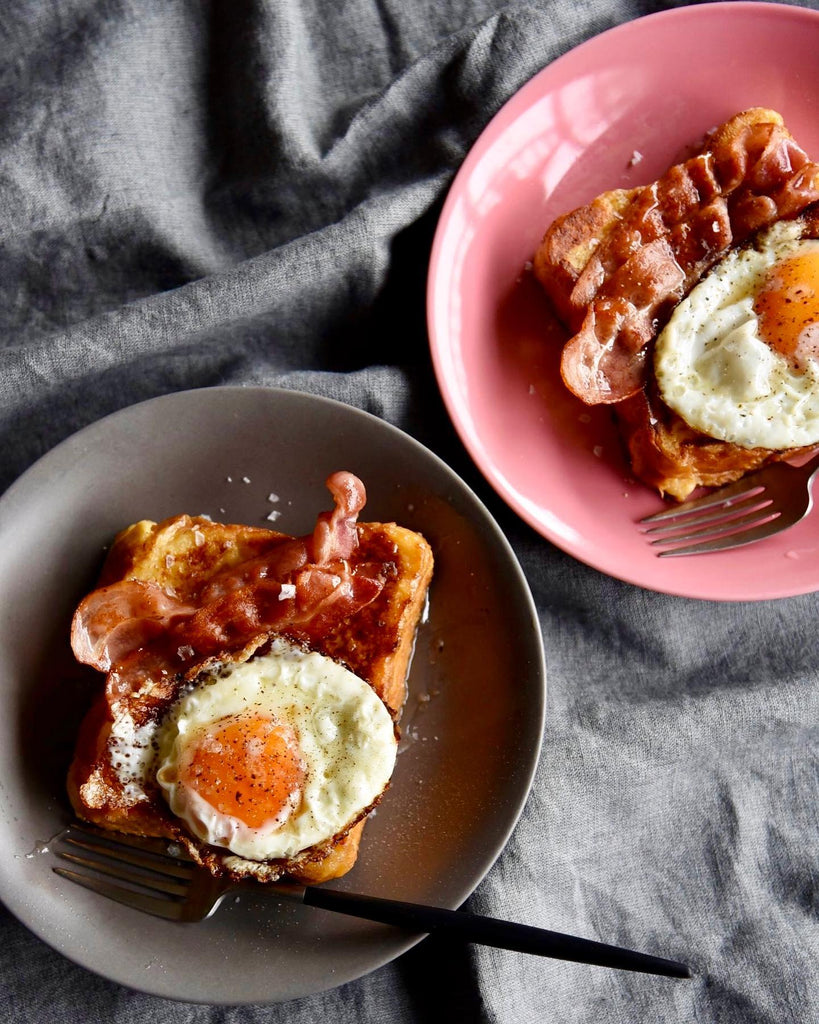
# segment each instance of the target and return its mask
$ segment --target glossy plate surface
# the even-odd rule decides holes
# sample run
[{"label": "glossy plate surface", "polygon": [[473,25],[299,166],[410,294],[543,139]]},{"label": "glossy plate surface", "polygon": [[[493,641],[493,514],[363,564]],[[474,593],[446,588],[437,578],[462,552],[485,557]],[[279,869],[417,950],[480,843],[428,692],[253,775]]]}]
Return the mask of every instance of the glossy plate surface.
[{"label": "glossy plate surface", "polygon": [[523,808],[539,753],[545,702],[545,681],[540,630],[529,590],[507,541],[478,499],[437,457],[397,429],[370,415],[329,400],[295,392],[261,388],[215,388],[174,394],[125,409],[79,432],[42,458],[0,499],[0,696],[4,709],[0,731],[0,896],[11,911],[46,942],[103,977],[161,996],[207,1003],[277,1002],[337,986],[374,969],[408,949],[420,937],[328,912],[247,897],[225,904],[208,922],[178,926],[118,906],[54,875],[48,843],[70,818],[63,782],[89,683],[102,678],[75,667],[66,643],[68,626],[75,602],[92,586],[106,545],[123,526],[142,518],[158,520],[185,511],[264,527],[272,510],[280,512],[274,528],[297,535],[311,531],[318,512],[333,505],[323,481],[337,468],[358,473],[369,493],[362,521],[393,520],[424,533],[434,549],[437,565],[427,618],[418,635],[394,783],[365,832],[357,866],[334,886],[453,908],[461,904],[495,861]]},{"label": "glossy plate surface", "polygon": [[679,8],[627,23],[594,38],[555,61],[523,87],[491,121],[457,174],[441,216],[430,265],[428,315],[433,358],[440,387],[455,427],[482,473],[514,510],[545,537],[575,557],[612,576],[649,588],[683,596],[721,600],[756,600],[810,592],[819,588],[819,513],[775,538],[734,551],[691,558],[659,559],[634,526],[641,517],[663,507],[658,495],[630,478],[608,410],[586,407],[562,388],[558,368],[561,334],[537,283],[525,268],[552,219],[611,188],[639,186],[657,177],[709,129],[742,109],[757,105],[779,110],[800,145],[819,159],[819,124],[815,113],[819,95],[819,13],[789,6],[735,2]]}]

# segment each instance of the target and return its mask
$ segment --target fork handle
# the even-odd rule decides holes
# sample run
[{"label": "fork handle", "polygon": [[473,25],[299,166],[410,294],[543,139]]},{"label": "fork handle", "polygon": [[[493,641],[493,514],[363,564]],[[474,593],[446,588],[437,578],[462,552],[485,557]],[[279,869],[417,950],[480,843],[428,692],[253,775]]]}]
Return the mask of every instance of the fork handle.
[{"label": "fork handle", "polygon": [[459,911],[309,886],[304,889],[303,904],[421,932],[448,932],[470,942],[571,961],[672,977],[690,977],[690,970],[683,964],[627,949],[539,928]]}]

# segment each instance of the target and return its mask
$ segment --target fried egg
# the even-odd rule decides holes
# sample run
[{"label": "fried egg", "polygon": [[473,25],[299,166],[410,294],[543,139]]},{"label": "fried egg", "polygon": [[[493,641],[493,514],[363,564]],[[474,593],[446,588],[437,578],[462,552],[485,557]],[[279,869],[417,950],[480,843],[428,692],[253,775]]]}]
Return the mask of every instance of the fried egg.
[{"label": "fried egg", "polygon": [[227,663],[200,677],[179,696],[150,737],[124,727],[116,728],[111,748],[132,789],[147,789],[146,780],[153,775],[172,813],[202,842],[226,849],[242,859],[263,861],[289,857],[340,834],[373,806],[387,786],[395,764],[397,745],[393,721],[385,705],[367,682],[328,658],[276,638],[268,650],[240,663]]},{"label": "fried egg", "polygon": [[745,447],[781,450],[819,443],[819,240],[802,237],[805,228],[801,221],[782,221],[760,235],[753,246],[735,249],[725,256],[678,305],[657,340],[654,358],[655,374],[663,400],[691,426],[709,436]]}]

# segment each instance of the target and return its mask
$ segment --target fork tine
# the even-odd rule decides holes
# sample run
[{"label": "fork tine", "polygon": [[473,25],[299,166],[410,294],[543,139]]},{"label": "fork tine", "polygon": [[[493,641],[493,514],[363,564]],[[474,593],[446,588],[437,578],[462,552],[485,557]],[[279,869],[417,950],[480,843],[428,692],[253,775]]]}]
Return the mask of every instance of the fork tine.
[{"label": "fork tine", "polygon": [[76,833],[92,841],[99,841],[106,845],[111,844],[149,853],[163,860],[172,859],[180,863],[195,865],[194,861],[183,847],[175,841],[166,838],[145,836],[113,831],[95,826],[89,822],[76,820],[72,822],[64,831],[63,836]]},{"label": "fork tine", "polygon": [[[704,527],[700,527],[699,520],[692,523],[692,529],[688,532],[658,537],[649,542],[653,545],[671,544],[692,540],[707,541],[717,537],[737,534],[749,528],[779,517],[780,513],[771,509],[769,501],[766,505],[756,509],[745,515],[731,518],[721,518],[715,522],[710,520]],[[678,528],[682,527],[681,523]]]},{"label": "fork tine", "polygon": [[707,524],[720,521],[727,525],[731,523],[732,519],[738,520],[744,513],[757,512],[771,504],[771,500],[764,491],[760,491],[747,497],[739,498],[729,504],[711,507],[707,506],[695,515],[691,512],[683,517],[665,519],[643,530],[644,535],[649,538],[689,528],[699,528]]},{"label": "fork tine", "polygon": [[146,871],[131,869],[125,864],[108,860],[86,857],[57,850],[57,856],[73,864],[90,869],[120,881],[124,881],[173,896],[185,896],[189,889],[189,884],[185,882],[175,881],[170,877],[151,870],[150,876]]},{"label": "fork tine", "polygon": [[52,870],[57,874],[98,894],[131,908],[168,920],[182,921],[184,912],[184,904],[174,902],[166,897],[154,897],[81,873],[59,867],[53,867]]},{"label": "fork tine", "polygon": [[114,860],[120,861],[143,869],[189,881],[193,876],[193,863],[187,864],[169,855],[146,849],[136,843],[122,841],[117,837],[100,836],[82,829],[79,839],[71,832],[61,837],[62,841],[80,849]]},{"label": "fork tine", "polygon": [[645,524],[661,522],[684,517],[690,514],[719,506],[730,506],[759,494],[764,489],[763,485],[754,483],[752,478],[746,478],[702,497],[642,518],[639,522]]},{"label": "fork tine", "polygon": [[726,550],[748,544],[763,539],[783,530],[778,524],[778,515],[768,519],[757,527],[719,537],[700,543],[687,545],[658,552],[658,557],[669,557],[681,555],[691,555]]}]

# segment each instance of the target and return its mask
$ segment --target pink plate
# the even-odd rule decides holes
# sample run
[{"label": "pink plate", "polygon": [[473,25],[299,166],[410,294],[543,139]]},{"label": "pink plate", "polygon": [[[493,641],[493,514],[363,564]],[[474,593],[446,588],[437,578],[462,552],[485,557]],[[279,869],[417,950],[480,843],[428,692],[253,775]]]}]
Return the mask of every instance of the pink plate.
[{"label": "pink plate", "polygon": [[595,37],[555,61],[524,86],[491,121],[461,167],[445,203],[433,246],[428,291],[428,317],[434,366],[447,409],[467,449],[490,483],[522,518],[557,546],[609,575],[658,591],[711,600],[762,600],[819,590],[819,514],[776,537],[728,552],[683,558],[658,558],[634,525],[640,517],[663,507],[656,493],[631,479],[606,408],[587,408],[562,388],[558,372],[559,338],[543,294],[525,269],[546,227],[556,216],[610,189],[650,182],[712,126],[750,106],[778,109],[801,146],[819,156],[819,61],[819,13],[771,3],[730,2],[679,8],[632,21]]}]

